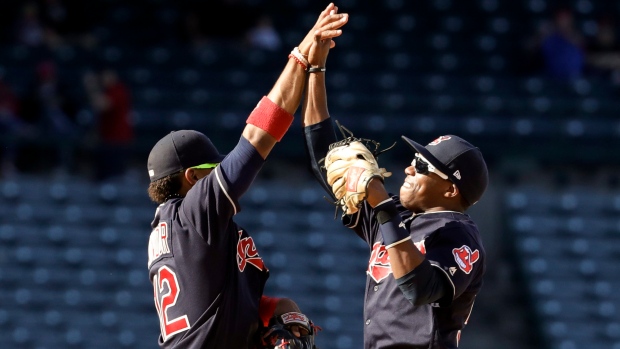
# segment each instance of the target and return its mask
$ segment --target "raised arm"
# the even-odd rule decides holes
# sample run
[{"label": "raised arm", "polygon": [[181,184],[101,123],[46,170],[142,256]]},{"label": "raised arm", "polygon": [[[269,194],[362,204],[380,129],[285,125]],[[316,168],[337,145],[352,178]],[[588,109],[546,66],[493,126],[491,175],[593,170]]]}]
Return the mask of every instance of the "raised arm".
[{"label": "raised arm", "polygon": [[[328,110],[325,81],[326,67],[326,62],[329,51],[336,43],[332,40],[322,40],[318,32],[315,38],[315,44],[312,48],[310,54],[317,57],[317,65],[312,67],[314,72],[308,74],[308,81],[304,100],[302,106],[302,125],[304,129],[305,144],[309,160],[309,166],[312,173],[328,194],[334,199],[330,186],[327,183],[321,170],[319,162],[326,154],[330,143],[336,142],[336,138]],[[333,14],[337,14],[338,8],[335,7],[331,10]],[[341,21],[348,21],[348,15],[345,14]]]},{"label": "raised arm", "polygon": [[293,120],[293,115],[299,106],[306,80],[306,71],[309,66],[320,64],[317,55],[310,56],[310,51],[314,41],[318,39],[328,41],[341,35],[342,31],[340,29],[347,21],[348,16],[344,14],[338,14],[335,10],[335,5],[331,2],[320,15],[315,24],[297,48],[292,51],[286,66],[269,93],[258,104],[248,119],[242,134],[257,150],[265,160],[277,141],[281,139],[290,126]]}]

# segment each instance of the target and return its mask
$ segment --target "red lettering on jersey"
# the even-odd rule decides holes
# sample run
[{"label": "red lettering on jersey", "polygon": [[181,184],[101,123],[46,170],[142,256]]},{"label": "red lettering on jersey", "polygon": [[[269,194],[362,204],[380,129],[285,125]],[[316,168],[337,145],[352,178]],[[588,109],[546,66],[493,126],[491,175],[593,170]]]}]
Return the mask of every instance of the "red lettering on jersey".
[{"label": "red lettering on jersey", "polygon": [[254,266],[258,269],[262,271],[265,267],[262,259],[259,255],[253,240],[252,237],[241,238],[242,232],[241,229],[238,233],[239,235],[239,239],[237,245],[237,257],[238,267],[241,272],[244,271],[247,264],[250,264]]},{"label": "red lettering on jersey", "polygon": [[436,145],[444,141],[451,139],[451,137],[449,136],[441,136],[437,138],[436,139],[429,143],[429,145]]},{"label": "red lettering on jersey", "polygon": [[165,222],[160,222],[159,225],[159,230],[161,242],[161,253],[163,254],[170,253],[170,250],[167,241],[168,234],[168,230],[167,223]]},{"label": "red lettering on jersey", "polygon": [[463,270],[467,275],[471,272],[473,268],[473,264],[479,259],[479,252],[480,251],[476,250],[472,252],[469,246],[464,245],[460,248],[456,248],[452,250],[456,262],[459,266],[461,270]]},{"label": "red lettering on jersey", "polygon": [[386,247],[378,242],[374,243],[369,262],[367,273],[374,281],[378,283],[387,277],[392,272],[388,253]]}]

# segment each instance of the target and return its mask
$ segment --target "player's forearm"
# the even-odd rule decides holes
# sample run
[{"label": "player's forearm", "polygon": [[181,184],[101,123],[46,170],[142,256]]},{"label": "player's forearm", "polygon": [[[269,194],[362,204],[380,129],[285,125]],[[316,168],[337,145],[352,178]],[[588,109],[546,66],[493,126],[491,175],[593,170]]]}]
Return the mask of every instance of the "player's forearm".
[{"label": "player's forearm", "polygon": [[290,114],[294,114],[299,106],[305,85],[306,81],[306,73],[304,67],[293,58],[289,58],[285,68],[267,96],[272,101]]},{"label": "player's forearm", "polygon": [[317,72],[315,73],[309,73],[306,91],[304,101],[302,107],[302,126],[306,126],[313,125],[325,120],[330,117],[327,104],[327,99],[325,81],[325,72]]},{"label": "player's forearm", "polygon": [[336,199],[332,192],[331,188],[326,181],[325,172],[322,167],[320,160],[324,158],[329,149],[329,145],[336,141],[336,136],[330,119],[327,119],[322,122],[317,123],[306,127],[304,127],[304,137],[306,152],[308,157],[310,170],[319,183],[334,202]]},{"label": "player's forearm", "polygon": [[393,274],[395,278],[399,278],[410,272],[424,261],[425,257],[415,246],[411,240],[410,233],[402,223],[402,219],[396,208],[395,204],[386,191],[382,182],[377,179],[373,179],[369,184],[367,191],[368,196],[367,201],[373,207],[375,216],[379,224],[379,229],[381,233],[390,258],[390,262]]},{"label": "player's forearm", "polygon": [[407,241],[387,249],[394,278],[398,279],[410,272],[420,265],[424,261],[425,257],[424,256],[411,241]]},{"label": "player's forearm", "polygon": [[412,304],[417,305],[432,303],[443,297],[446,289],[443,277],[438,271],[433,268],[422,253],[412,242],[410,232],[405,227],[393,201],[389,197],[375,206],[375,216],[380,224],[379,228],[390,259],[390,264],[394,278],[398,284],[398,286],[405,296]]},{"label": "player's forearm", "polygon": [[247,125],[242,134],[257,150],[261,155],[265,159],[279,140],[283,137],[293,120],[293,114],[299,106],[305,82],[305,69],[293,59],[289,58],[286,67],[267,96],[263,98],[252,112],[247,121]]}]

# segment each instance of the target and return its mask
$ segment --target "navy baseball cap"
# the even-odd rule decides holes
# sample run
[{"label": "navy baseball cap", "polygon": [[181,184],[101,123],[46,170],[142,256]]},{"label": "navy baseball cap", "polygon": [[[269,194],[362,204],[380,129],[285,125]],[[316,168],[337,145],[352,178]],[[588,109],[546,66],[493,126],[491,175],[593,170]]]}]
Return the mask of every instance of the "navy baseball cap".
[{"label": "navy baseball cap", "polygon": [[479,149],[463,139],[454,135],[445,135],[437,138],[425,146],[419,144],[404,136],[401,137],[415,152],[420,154],[439,170],[447,175],[451,181],[455,184],[469,205],[473,205],[481,198],[487,187],[489,179],[487,166]]},{"label": "navy baseball cap", "polygon": [[173,131],[165,136],[156,143],[149,154],[148,161],[148,171],[151,183],[155,181],[188,168],[193,167],[212,168],[224,159],[225,155],[220,154],[209,138],[202,133],[192,130],[180,130]]}]

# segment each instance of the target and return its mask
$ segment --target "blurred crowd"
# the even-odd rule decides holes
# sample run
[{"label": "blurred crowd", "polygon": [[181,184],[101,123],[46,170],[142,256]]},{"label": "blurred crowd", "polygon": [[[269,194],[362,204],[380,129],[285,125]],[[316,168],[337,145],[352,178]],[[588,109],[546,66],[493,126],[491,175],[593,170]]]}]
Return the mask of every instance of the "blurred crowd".
[{"label": "blurred crowd", "polygon": [[[130,149],[135,138],[131,117],[133,108],[130,89],[114,66],[94,62],[93,68],[83,72],[81,89],[75,88],[78,83],[64,75],[62,69],[54,59],[56,51],[69,47],[87,51],[95,51],[105,36],[106,16],[121,16],[114,12],[114,2],[71,0],[31,0],[3,5],[4,11],[0,11],[0,40],[6,47],[19,46],[35,53],[40,58],[31,68],[31,74],[25,88],[18,88],[5,79],[7,67],[0,65],[0,178],[24,172],[53,173],[59,175],[83,172],[76,160],[79,155],[92,160],[92,177],[99,181],[122,175],[128,167]],[[281,40],[269,15],[258,10],[258,6],[235,0],[189,1],[170,2],[168,10],[178,18],[170,24],[175,40],[194,48],[203,48],[215,40],[267,50],[278,50],[281,46]],[[144,1],[139,1],[132,5],[138,10],[146,9],[143,14],[148,24],[149,12]],[[235,14],[225,23],[221,22],[222,13]],[[135,23],[128,26],[141,25],[145,23]]]},{"label": "blurred crowd", "polygon": [[[102,45],[114,43],[120,35],[132,36],[141,45],[174,43],[197,49],[208,47],[213,42],[227,42],[234,46],[254,48],[269,51],[284,50],[282,28],[294,24],[284,22],[291,17],[284,15],[294,2],[279,0],[222,0],[204,1],[196,0],[162,1],[140,0],[125,2],[118,0],[94,1],[72,0],[29,0],[14,2],[4,2],[0,11],[0,49],[6,52],[15,47],[33,52],[40,58],[29,67],[31,73],[21,76],[19,86],[5,77],[11,68],[0,62],[0,178],[24,172],[51,172],[62,174],[82,171],[83,161],[76,161],[77,156],[91,160],[89,169],[96,180],[103,180],[123,174],[129,163],[129,152],[137,137],[132,120],[133,111],[132,92],[123,71],[109,63],[95,62],[77,78],[73,75],[64,74],[62,65],[57,62],[55,52],[67,47],[94,52]],[[586,77],[605,78],[620,87],[620,44],[616,19],[609,14],[584,22],[577,21],[576,13],[569,6],[549,11],[549,17],[530,33],[523,33],[522,57],[513,57],[516,76],[536,75],[566,81]],[[127,11],[132,11],[137,15],[127,17]]]},{"label": "blurred crowd", "polygon": [[609,14],[600,16],[595,20],[584,23],[583,27],[578,27],[575,17],[575,12],[569,7],[556,8],[549,20],[542,21],[533,36],[527,40],[523,51],[525,56],[522,67],[522,72],[526,74],[538,74],[555,79],[567,81],[584,77],[601,77],[610,79],[613,83],[620,85],[620,42],[618,38],[618,28],[614,18]]}]

